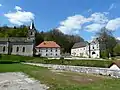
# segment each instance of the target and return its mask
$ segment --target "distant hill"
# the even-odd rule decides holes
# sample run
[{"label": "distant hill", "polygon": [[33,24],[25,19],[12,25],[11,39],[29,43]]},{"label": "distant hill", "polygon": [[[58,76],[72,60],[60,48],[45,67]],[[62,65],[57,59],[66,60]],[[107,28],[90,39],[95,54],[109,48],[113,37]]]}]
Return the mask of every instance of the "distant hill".
[{"label": "distant hill", "polygon": [[52,29],[54,30],[50,30],[49,32],[41,32],[37,33],[36,42],[37,45],[43,41],[45,40],[48,41],[54,41],[58,43],[61,47],[62,48],[62,52],[65,52],[70,53],[71,49],[74,44],[74,43],[79,42],[81,42],[85,40],[79,36],[73,35],[67,35],[63,34],[60,30],[56,29]]},{"label": "distant hill", "polygon": [[0,37],[27,37],[28,29],[28,27],[24,25],[19,26],[21,27],[17,27],[13,26],[15,27],[10,27],[6,26],[0,27]]}]

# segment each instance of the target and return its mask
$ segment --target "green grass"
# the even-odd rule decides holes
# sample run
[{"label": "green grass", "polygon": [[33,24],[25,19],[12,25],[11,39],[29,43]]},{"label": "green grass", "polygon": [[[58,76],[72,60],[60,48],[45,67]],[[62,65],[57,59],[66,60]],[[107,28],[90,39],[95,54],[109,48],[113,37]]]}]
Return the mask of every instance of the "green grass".
[{"label": "green grass", "polygon": [[107,77],[99,76],[98,74],[98,76],[87,74],[80,74],[72,72],[54,72],[45,68],[34,66],[18,64],[0,64],[0,72],[23,72],[27,74],[31,77],[37,78],[36,79],[41,81],[41,83],[43,83],[50,87],[50,89],[48,90],[120,90],[120,79],[116,79]]},{"label": "green grass", "polygon": [[39,63],[48,64],[52,64],[67,65],[79,66],[83,66],[98,67],[105,67],[103,68],[107,67],[106,68],[110,66],[112,64],[112,60],[65,60],[63,59],[59,60],[53,59],[55,60],[48,60],[47,58],[33,57],[22,56],[10,55],[2,55],[0,59],[0,63],[6,64],[7,63],[11,63],[9,64],[13,63],[26,62]]}]

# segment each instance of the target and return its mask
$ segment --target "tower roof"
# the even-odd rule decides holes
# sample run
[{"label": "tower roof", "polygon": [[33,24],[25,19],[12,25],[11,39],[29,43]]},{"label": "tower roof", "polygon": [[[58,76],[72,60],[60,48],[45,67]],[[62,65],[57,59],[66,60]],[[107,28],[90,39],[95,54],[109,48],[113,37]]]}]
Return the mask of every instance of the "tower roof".
[{"label": "tower roof", "polygon": [[34,21],[32,20],[31,22],[30,29],[35,29]]}]

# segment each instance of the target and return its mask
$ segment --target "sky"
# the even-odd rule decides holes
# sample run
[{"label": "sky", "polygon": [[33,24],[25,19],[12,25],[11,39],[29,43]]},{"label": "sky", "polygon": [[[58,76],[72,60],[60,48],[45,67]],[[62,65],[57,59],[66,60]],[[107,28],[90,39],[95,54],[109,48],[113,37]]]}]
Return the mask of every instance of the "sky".
[{"label": "sky", "polygon": [[88,41],[96,37],[96,32],[99,32],[100,29],[104,27],[106,27],[108,30],[113,31],[114,36],[118,39],[120,40],[120,0],[0,0],[0,26],[6,25],[11,26],[17,26],[25,24],[26,25],[30,25],[31,20],[34,20],[35,24],[36,27],[38,31],[48,31],[54,28],[56,28],[58,29],[65,34],[75,35],[79,35],[80,36],[86,40],[88,40]]}]

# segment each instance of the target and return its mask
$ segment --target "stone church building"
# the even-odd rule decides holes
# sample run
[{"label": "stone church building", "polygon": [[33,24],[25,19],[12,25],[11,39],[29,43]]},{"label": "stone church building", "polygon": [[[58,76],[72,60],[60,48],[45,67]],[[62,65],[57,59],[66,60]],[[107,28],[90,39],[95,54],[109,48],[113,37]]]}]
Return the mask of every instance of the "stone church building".
[{"label": "stone church building", "polygon": [[16,55],[31,56],[33,56],[35,53],[35,40],[36,30],[34,25],[34,21],[33,23],[32,21],[30,27],[28,31],[28,35],[25,39],[25,37],[14,37],[4,38],[0,38],[0,54],[7,54],[12,55],[10,54]]}]

